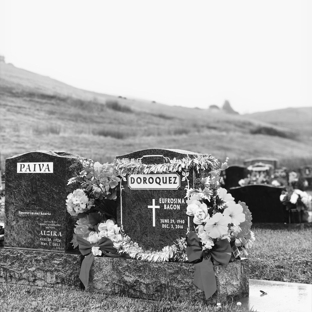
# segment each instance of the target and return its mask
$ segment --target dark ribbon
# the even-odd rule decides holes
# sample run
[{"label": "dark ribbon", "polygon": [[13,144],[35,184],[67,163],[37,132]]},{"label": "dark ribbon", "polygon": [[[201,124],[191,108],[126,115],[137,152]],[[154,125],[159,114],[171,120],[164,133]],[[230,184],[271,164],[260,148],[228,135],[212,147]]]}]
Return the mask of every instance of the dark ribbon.
[{"label": "dark ribbon", "polygon": [[103,256],[114,257],[120,257],[120,256],[117,252],[116,248],[114,248],[113,243],[109,238],[104,237],[100,239],[100,241],[95,244],[91,244],[86,240],[82,238],[77,235],[77,240],[79,244],[79,250],[84,257],[84,258],[81,265],[79,277],[85,288],[86,289],[88,288],[90,272],[90,269],[94,260],[94,256],[92,252],[91,253],[92,247],[99,247],[102,252]]},{"label": "dark ribbon", "polygon": [[204,291],[206,299],[210,298],[214,294],[217,289],[216,279],[213,267],[212,259],[223,265],[228,264],[231,258],[231,254],[232,250],[229,241],[226,239],[220,240],[215,242],[213,248],[209,251],[209,255],[203,258],[203,252],[202,248],[200,244],[200,240],[195,232],[189,232],[187,236],[187,253],[188,261],[195,264],[195,270],[193,283],[196,286],[203,291]]}]

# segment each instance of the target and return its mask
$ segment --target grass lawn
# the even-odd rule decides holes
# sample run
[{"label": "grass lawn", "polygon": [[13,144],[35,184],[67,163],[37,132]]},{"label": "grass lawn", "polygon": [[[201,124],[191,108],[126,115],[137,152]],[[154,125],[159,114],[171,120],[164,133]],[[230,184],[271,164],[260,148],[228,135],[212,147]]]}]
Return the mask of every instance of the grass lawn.
[{"label": "grass lawn", "polygon": [[[230,302],[222,307],[212,306],[206,307],[202,303],[178,302],[173,302],[166,300],[156,302],[140,300],[96,294],[74,290],[60,289],[49,289],[31,288],[23,286],[4,285],[0,289],[0,306],[3,311],[114,311],[134,311],[151,311],[156,312],[185,311],[189,312],[202,311],[234,312],[241,311],[254,311],[238,306],[236,302]],[[253,247],[250,251],[250,278],[289,282],[306,283],[312,284],[312,228],[302,229],[268,229],[254,228],[256,241]]]},{"label": "grass lawn", "polygon": [[254,230],[256,241],[249,255],[251,272],[250,270],[250,278],[255,279],[270,280],[286,282],[291,282],[312,284],[312,227],[304,229],[267,229],[255,228]]}]

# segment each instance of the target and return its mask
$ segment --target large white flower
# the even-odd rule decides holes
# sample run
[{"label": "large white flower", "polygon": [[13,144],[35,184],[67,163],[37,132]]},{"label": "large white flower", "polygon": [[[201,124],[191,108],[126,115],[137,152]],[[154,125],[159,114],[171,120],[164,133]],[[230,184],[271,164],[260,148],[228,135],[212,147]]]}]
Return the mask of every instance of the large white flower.
[{"label": "large white flower", "polygon": [[231,221],[229,217],[224,215],[220,213],[217,213],[212,216],[212,218],[208,219],[204,228],[211,238],[215,239],[216,238],[220,238],[228,233],[228,224],[232,222]]},{"label": "large white flower", "polygon": [[225,188],[221,188],[221,187],[217,190],[217,194],[219,198],[226,202],[230,202],[234,201],[234,199],[231,194],[227,193],[227,190]]},{"label": "large white flower", "polygon": [[231,219],[230,223],[233,223],[234,225],[238,225],[243,222],[245,221],[245,215],[243,212],[243,208],[241,205],[234,203],[236,202],[231,203],[228,203],[228,207],[224,210],[223,214]]}]

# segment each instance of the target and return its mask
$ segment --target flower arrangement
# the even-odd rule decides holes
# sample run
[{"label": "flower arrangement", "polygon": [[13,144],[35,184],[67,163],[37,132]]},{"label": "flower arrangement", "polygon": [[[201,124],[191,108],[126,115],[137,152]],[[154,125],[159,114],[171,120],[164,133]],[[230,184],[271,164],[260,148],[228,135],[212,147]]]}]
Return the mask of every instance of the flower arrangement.
[{"label": "flower arrangement", "polygon": [[200,289],[204,291],[207,299],[213,295],[217,288],[213,268],[213,262],[226,265],[232,260],[239,257],[241,253],[247,255],[246,249],[251,247],[255,238],[251,229],[251,214],[246,204],[242,202],[236,203],[231,195],[227,193],[226,189],[220,187],[219,170],[213,172],[208,177],[201,179],[199,186],[195,189],[189,189],[187,193],[188,200],[188,204],[186,213],[193,218],[194,230],[187,233],[187,257],[189,262],[193,262],[195,266],[194,284]]},{"label": "flower arrangement", "polygon": [[302,191],[298,189],[295,189],[291,187],[288,187],[280,196],[280,201],[281,201],[283,205],[285,205],[287,211],[294,209],[298,211],[304,211],[311,210],[312,208],[312,197],[306,192]]},{"label": "flower arrangement", "polygon": [[190,189],[187,195],[188,199],[187,214],[193,217],[193,222],[195,226],[195,231],[200,241],[203,250],[208,252],[212,249],[216,242],[225,239],[232,243],[232,246],[237,246],[244,255],[248,254],[246,249],[252,246],[254,239],[254,233],[250,230],[252,225],[251,218],[251,214],[246,204],[242,202],[236,203],[231,194],[227,193],[226,189],[219,187],[218,183],[208,177],[202,181],[201,187],[197,189]]},{"label": "flower arrangement", "polygon": [[[79,159],[76,165],[80,169],[75,177],[69,179],[68,184],[69,194],[66,201],[67,210],[72,217],[77,218],[83,218],[88,214],[93,214],[97,221],[113,218],[115,214],[113,202],[117,199],[117,187],[121,180],[119,173],[114,164],[107,163],[101,164],[92,160],[83,159]],[[100,215],[96,217],[95,212]]]}]

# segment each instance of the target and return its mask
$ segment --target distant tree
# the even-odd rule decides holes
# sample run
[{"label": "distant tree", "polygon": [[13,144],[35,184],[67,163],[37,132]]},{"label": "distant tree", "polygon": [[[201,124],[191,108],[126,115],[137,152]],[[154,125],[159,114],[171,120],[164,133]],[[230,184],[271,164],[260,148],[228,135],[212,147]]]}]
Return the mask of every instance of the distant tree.
[{"label": "distant tree", "polygon": [[222,107],[222,110],[229,114],[237,114],[239,113],[235,111],[231,106],[229,101],[227,100],[226,99]]},{"label": "distant tree", "polygon": [[213,104],[209,106],[209,109],[214,109],[219,110],[220,108],[220,107],[214,104]]}]

